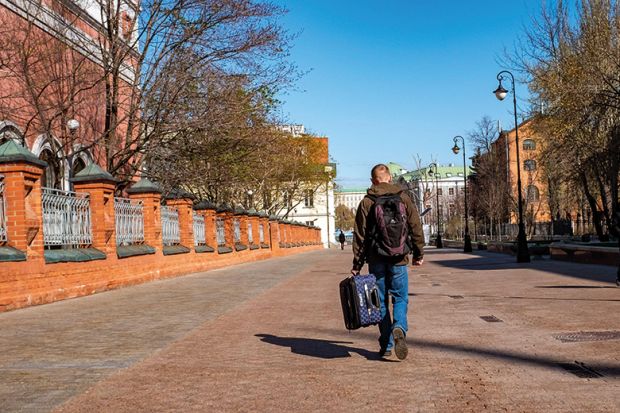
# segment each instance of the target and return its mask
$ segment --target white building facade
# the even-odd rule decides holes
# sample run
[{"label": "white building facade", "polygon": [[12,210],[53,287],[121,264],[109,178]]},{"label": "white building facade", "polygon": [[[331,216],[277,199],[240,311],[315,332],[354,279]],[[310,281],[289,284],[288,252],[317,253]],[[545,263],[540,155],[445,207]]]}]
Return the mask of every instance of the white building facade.
[{"label": "white building facade", "polygon": [[[313,226],[321,228],[321,238],[324,246],[328,248],[328,234],[333,234],[335,227],[334,183],[331,181],[321,185],[314,191],[309,190],[305,192],[303,199],[293,199],[291,204],[295,205],[288,215],[289,219]],[[333,235],[329,241],[332,245],[336,243]]]},{"label": "white building facade", "polygon": [[451,218],[458,216],[464,218],[464,207],[465,185],[463,167],[450,164],[446,166],[437,165],[437,174],[429,174],[428,168],[419,169],[399,176],[394,176],[394,181],[407,189],[414,203],[421,214],[429,211],[421,217],[423,225],[428,225],[432,233],[437,233],[438,219],[441,231]]},{"label": "white building facade", "polygon": [[356,213],[359,204],[364,197],[367,193],[367,188],[343,188],[335,191],[335,206],[344,205],[354,213]]}]

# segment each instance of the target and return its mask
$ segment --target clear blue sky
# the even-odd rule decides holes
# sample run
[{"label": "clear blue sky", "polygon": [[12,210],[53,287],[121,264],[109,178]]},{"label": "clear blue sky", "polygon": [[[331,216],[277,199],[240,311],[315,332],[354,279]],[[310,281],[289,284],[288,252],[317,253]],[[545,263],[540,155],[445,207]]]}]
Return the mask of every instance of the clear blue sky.
[{"label": "clear blue sky", "polygon": [[[291,32],[301,32],[294,44],[291,57],[302,70],[310,70],[297,85],[299,90],[280,97],[284,100],[283,115],[292,123],[301,123],[313,132],[330,137],[330,154],[338,165],[338,182],[345,187],[367,185],[370,167],[376,163],[394,161],[410,168],[414,166],[413,155],[419,154],[426,165],[436,158],[441,164],[452,162],[462,166],[462,157],[451,154],[452,137],[458,134],[465,135],[484,114],[499,120],[506,129],[513,126],[511,101],[498,102],[492,93],[497,85],[496,75],[502,68],[499,63],[504,47],[511,48],[524,27],[539,10],[541,1],[519,0],[499,2],[487,0],[462,1],[396,0],[377,1],[361,0],[277,0],[290,11],[280,22]],[[526,98],[526,85],[517,84],[517,97]]]}]

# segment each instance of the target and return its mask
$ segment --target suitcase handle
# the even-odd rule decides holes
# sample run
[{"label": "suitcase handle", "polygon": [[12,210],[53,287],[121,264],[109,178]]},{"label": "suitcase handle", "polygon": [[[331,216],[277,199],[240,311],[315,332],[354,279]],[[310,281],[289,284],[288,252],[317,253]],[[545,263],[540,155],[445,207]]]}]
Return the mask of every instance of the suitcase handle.
[{"label": "suitcase handle", "polygon": [[374,306],[374,309],[380,309],[380,302],[377,288],[375,287],[370,290],[368,289],[367,285],[364,286],[367,306],[367,309],[369,313],[373,308]]}]

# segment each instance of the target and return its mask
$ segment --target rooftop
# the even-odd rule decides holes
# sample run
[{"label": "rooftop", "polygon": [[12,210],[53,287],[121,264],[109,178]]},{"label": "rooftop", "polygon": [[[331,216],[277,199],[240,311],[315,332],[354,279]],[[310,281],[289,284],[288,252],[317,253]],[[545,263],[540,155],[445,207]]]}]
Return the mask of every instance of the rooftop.
[{"label": "rooftop", "polygon": [[[463,177],[463,166],[456,166],[452,165],[448,166],[443,166],[437,166],[438,179],[447,179],[457,177]],[[407,181],[422,179],[426,178],[430,179],[434,179],[436,177],[428,174],[428,167],[425,167],[397,176],[399,178],[401,177]],[[473,173],[472,169],[469,167],[468,175]]]},{"label": "rooftop", "polygon": [[359,188],[344,188],[333,191],[336,193],[366,193],[366,192],[368,188],[367,187],[363,188],[361,187],[357,187]]}]

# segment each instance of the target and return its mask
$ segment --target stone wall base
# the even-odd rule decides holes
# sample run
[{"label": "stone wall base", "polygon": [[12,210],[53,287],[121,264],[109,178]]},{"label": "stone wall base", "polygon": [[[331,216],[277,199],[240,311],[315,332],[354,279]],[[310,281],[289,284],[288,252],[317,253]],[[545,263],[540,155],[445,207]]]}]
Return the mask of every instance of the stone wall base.
[{"label": "stone wall base", "polygon": [[242,263],[262,260],[316,250],[323,250],[321,245],[274,250],[268,249],[247,250],[220,255],[216,253],[191,253],[165,256],[159,250],[153,255],[144,255],[121,258],[111,255],[104,260],[81,262],[46,264],[43,260],[14,262],[5,262],[0,265],[0,312],[72,298],[89,295],[117,288],[144,283],[150,281],[206,271]]}]

